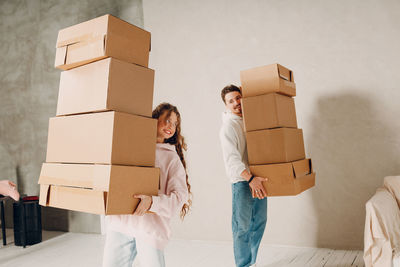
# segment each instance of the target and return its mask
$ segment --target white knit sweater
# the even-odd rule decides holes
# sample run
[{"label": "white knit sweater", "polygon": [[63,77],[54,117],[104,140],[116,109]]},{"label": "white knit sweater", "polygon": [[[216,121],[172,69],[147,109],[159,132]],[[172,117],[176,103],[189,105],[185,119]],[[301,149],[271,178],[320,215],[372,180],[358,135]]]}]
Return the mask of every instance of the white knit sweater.
[{"label": "white knit sweater", "polygon": [[222,126],[220,130],[220,139],[221,143],[224,162],[227,175],[232,183],[235,183],[241,181],[247,181],[239,175],[246,169],[248,170],[248,163],[245,134],[243,128],[243,122],[242,117],[238,116],[227,110],[222,115]]}]

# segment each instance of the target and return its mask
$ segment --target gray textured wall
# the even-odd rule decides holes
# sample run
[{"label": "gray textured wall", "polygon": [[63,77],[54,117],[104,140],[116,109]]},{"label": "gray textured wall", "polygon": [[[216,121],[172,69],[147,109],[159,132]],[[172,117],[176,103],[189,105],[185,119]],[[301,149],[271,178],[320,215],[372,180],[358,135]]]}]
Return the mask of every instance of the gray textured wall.
[{"label": "gray textured wall", "polygon": [[[37,182],[42,163],[45,159],[47,141],[48,121],[49,117],[55,116],[60,72],[54,68],[55,47],[58,30],[108,13],[112,14],[138,26],[143,27],[142,0],[4,0],[0,0],[0,52],[1,56],[0,65],[0,179],[9,179],[16,182],[21,193],[37,196],[39,188]],[[50,229],[61,229],[73,231],[98,232],[100,229],[98,217],[80,213],[69,213],[53,209],[45,209],[45,227]]]}]

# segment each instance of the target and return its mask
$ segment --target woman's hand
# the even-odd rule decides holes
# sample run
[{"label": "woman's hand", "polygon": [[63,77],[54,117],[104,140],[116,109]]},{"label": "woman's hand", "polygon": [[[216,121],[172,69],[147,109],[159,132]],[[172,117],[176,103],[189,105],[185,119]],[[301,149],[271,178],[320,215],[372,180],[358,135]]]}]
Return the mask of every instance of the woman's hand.
[{"label": "woman's hand", "polygon": [[254,177],[254,178],[249,185],[251,189],[253,199],[254,198],[262,199],[268,196],[265,189],[263,185],[263,182],[268,180],[268,178],[258,177]]},{"label": "woman's hand", "polygon": [[135,198],[139,198],[140,200],[140,201],[136,209],[133,214],[134,215],[143,216],[150,208],[152,204],[152,198],[151,196],[143,195],[134,195]]}]

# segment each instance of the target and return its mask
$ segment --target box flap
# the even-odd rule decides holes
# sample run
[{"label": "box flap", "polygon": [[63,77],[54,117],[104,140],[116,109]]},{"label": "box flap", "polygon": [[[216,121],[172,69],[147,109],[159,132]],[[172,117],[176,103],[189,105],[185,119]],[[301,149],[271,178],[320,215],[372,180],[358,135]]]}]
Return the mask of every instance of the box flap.
[{"label": "box flap", "polygon": [[108,186],[110,174],[111,165],[93,164],[75,164],[53,163],[44,163],[42,167],[38,184],[45,184],[65,186],[71,186],[83,188],[92,188],[99,191],[108,191]]},{"label": "box flap", "polygon": [[292,71],[286,68],[279,64],[277,64],[278,70],[278,71],[280,78],[284,79],[288,81],[293,81],[292,76]]},{"label": "box flap", "polygon": [[61,65],[64,65],[66,62],[67,50],[67,46],[63,47],[61,47],[56,49],[56,56],[55,63],[55,67],[57,67]]},{"label": "box flap", "polygon": [[294,175],[296,178],[304,176],[311,173],[311,159],[306,159],[302,160],[296,161],[292,163]]},{"label": "box flap", "polygon": [[84,34],[79,36],[78,36],[62,41],[58,42],[56,47],[59,48],[67,46],[78,43],[82,42],[86,42],[91,39],[95,37],[91,34]]},{"label": "box flap", "polygon": [[[92,57],[99,55],[103,55],[105,53],[106,47],[105,49],[107,35],[103,35],[101,36],[97,36],[93,38],[88,39],[84,41],[72,44],[67,46],[67,55],[66,64],[77,61],[79,60],[74,58],[78,56],[77,53],[79,53],[79,57],[80,61],[81,61],[85,60],[81,58],[83,58],[87,58]],[[88,54],[84,57],[83,56],[83,54]]]},{"label": "box flap", "polygon": [[249,167],[252,174],[261,177],[267,177],[268,179],[268,183],[287,183],[293,181],[294,177],[294,173],[293,168],[291,163],[281,163],[279,164],[256,165],[250,165]]},{"label": "box flap", "polygon": [[315,173],[313,172],[309,174],[308,174],[305,176],[301,177],[295,181],[296,185],[297,194],[299,194],[304,191],[310,188],[315,186]]},{"label": "box flap", "polygon": [[50,185],[40,185],[40,189],[39,204],[43,206],[48,206],[49,200],[50,189]]},{"label": "box flap", "polygon": [[90,189],[86,189],[73,187],[55,186],[51,186],[51,190],[48,202],[48,206],[65,209],[71,210],[91,213],[98,214],[105,214],[105,203],[104,199],[105,195],[104,192]]},{"label": "box flap", "polygon": [[91,38],[101,35],[103,35],[107,33],[108,26],[108,22],[110,15],[107,14],[100,17],[95,18],[60,30],[58,34],[57,43],[56,47],[60,47],[84,41]]},{"label": "box flap", "polygon": [[55,67],[64,70],[66,70],[82,65],[101,59],[105,57],[106,45],[106,35],[102,35],[79,42],[73,43],[69,45],[61,47],[56,49],[56,56]]}]

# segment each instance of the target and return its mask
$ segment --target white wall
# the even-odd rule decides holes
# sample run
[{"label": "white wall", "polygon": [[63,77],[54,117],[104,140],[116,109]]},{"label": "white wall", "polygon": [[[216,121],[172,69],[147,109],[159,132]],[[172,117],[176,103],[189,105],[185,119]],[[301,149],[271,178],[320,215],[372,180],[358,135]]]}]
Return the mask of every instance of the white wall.
[{"label": "white wall", "polygon": [[317,187],[296,197],[269,198],[268,223],[263,242],[290,245],[348,248],[363,248],[364,205],[382,182],[383,176],[400,173],[400,123],[398,119],[400,112],[400,87],[397,79],[400,68],[400,2],[393,0],[289,1],[227,1],[144,0],[144,27],[152,33],[152,47],[150,67],[156,69],[155,102],[168,101],[178,106],[183,116],[183,131],[189,147],[187,157],[194,198],[193,212],[183,222],[175,221],[173,238],[225,240],[231,240],[231,188],[224,171],[218,133],[221,122],[220,116],[224,108],[220,98],[220,90],[229,83],[239,84],[239,72],[243,69],[277,62],[292,69],[297,86],[296,106],[299,128],[303,128],[307,155],[312,157],[317,177]]}]

